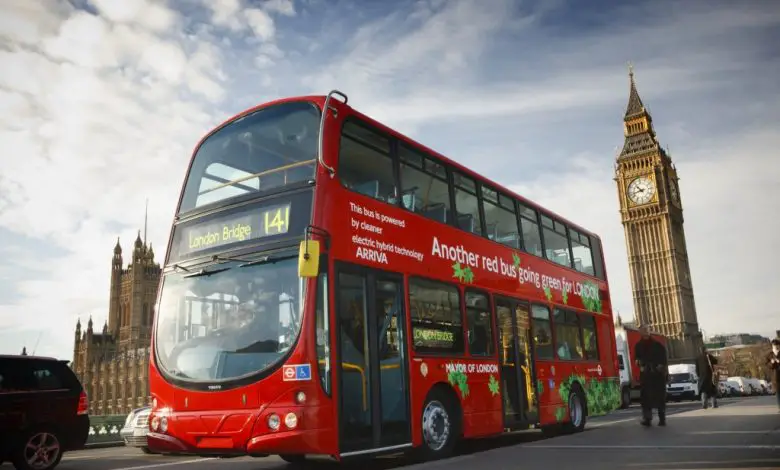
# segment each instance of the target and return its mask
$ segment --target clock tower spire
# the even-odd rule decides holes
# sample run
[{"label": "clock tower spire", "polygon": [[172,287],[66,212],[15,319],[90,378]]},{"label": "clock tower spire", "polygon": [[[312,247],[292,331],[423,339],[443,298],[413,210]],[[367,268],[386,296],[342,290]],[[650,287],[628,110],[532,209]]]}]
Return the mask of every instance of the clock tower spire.
[{"label": "clock tower spire", "polygon": [[638,93],[633,68],[629,64],[629,98],[624,117],[624,145],[616,160],[615,172],[622,223],[624,227],[636,322],[666,336],[668,340],[670,362],[680,362],[693,359],[702,343],[696,312],[683,224],[683,211],[679,192],[677,171],[668,152],[660,145],[655,132],[652,118]]}]

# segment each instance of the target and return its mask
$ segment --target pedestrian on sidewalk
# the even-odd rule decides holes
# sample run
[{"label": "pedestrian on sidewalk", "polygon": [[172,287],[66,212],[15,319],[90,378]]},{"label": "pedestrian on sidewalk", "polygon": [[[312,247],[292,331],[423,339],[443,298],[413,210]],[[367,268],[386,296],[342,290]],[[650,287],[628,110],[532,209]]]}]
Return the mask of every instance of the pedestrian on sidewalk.
[{"label": "pedestrian on sidewalk", "polygon": [[718,408],[717,397],[717,392],[718,377],[713,365],[717,363],[717,359],[708,352],[706,346],[702,346],[701,351],[696,364],[697,374],[699,378],[699,389],[701,397],[702,406],[703,410],[708,408],[709,400],[711,397],[713,408]]},{"label": "pedestrian on sidewalk", "polygon": [[778,384],[780,381],[780,339],[772,339],[772,349],[768,354],[765,361],[771,370],[771,378],[773,389],[775,392],[778,408],[778,412],[780,412],[780,391],[778,391]]},{"label": "pedestrian on sidewalk", "polygon": [[666,348],[659,342],[652,338],[646,325],[639,327],[641,338],[635,346],[634,355],[637,364],[640,369],[640,398],[642,409],[642,419],[640,423],[644,426],[650,426],[653,418],[653,408],[657,409],[659,422],[659,426],[666,426],[666,389],[668,374],[668,362]]}]

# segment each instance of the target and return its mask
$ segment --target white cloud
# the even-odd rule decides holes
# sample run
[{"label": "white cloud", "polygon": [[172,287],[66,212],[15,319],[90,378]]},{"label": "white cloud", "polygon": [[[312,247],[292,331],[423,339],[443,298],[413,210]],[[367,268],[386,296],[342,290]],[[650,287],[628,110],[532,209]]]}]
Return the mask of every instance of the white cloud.
[{"label": "white cloud", "polygon": [[91,3],[96,7],[99,12],[112,22],[123,23],[135,23],[144,25],[145,27],[157,32],[162,32],[167,30],[173,26],[177,20],[177,14],[166,6],[146,0],[125,0],[118,2],[111,0],[92,0]]},{"label": "white cloud", "polygon": [[295,7],[292,0],[265,0],[262,4],[262,8],[270,12],[278,13],[278,14],[286,16],[295,16],[296,12]]},{"label": "white cloud", "polygon": [[[106,318],[111,250],[119,234],[127,251],[142,223],[144,199],[150,198],[149,238],[162,258],[176,200],[192,148],[209,128],[237,110],[231,103],[253,104],[278,94],[322,93],[336,87],[348,93],[352,105],[603,235],[614,304],[625,314],[631,313],[631,293],[613,178],[614,147],[622,141],[621,119],[627,93],[624,60],[635,61],[641,94],[654,113],[661,141],[671,146],[680,175],[698,316],[706,332],[749,330],[770,334],[776,315],[769,292],[780,280],[770,262],[772,237],[780,230],[777,220],[766,215],[778,212],[777,124],[780,99],[770,77],[780,69],[777,57],[763,54],[763,45],[777,43],[764,31],[780,23],[777,12],[761,4],[690,7],[669,18],[654,17],[649,6],[631,6],[646,13],[630,25],[618,14],[604,12],[601,27],[552,29],[562,6],[546,4],[545,10],[521,12],[513,1],[417,1],[409,11],[388,12],[383,18],[310,1],[307,7],[287,1],[201,1],[207,15],[171,10],[176,2],[94,0],[98,15],[75,9],[67,1],[5,1],[0,21],[0,131],[0,246],[3,258],[0,279],[12,279],[0,293],[0,352],[16,352],[45,332],[37,352],[69,356],[75,317],[93,315],[98,328]],[[191,19],[206,17],[206,26]]]},{"label": "white cloud", "polygon": [[269,41],[273,39],[276,33],[274,21],[268,13],[259,9],[246,9],[244,13],[247,23],[255,35],[259,38],[265,41]]}]

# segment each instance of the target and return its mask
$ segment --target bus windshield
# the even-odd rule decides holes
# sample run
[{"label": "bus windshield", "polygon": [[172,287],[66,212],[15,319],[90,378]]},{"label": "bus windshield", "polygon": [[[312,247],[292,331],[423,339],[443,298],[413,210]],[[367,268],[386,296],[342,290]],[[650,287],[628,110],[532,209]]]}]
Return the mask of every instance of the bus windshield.
[{"label": "bus windshield", "polygon": [[269,257],[266,262],[250,263],[231,262],[209,267],[199,272],[176,272],[166,276],[162,287],[155,339],[157,360],[160,367],[174,378],[187,381],[226,381],[267,370],[275,366],[296,341],[301,325],[305,282],[297,274],[297,259],[292,256],[276,261]]},{"label": "bus windshield", "polygon": [[188,175],[179,212],[184,213],[210,203],[252,193],[263,192],[314,178],[319,128],[319,111],[311,102],[290,102],[264,108],[235,120],[220,128],[206,139],[198,149]]}]

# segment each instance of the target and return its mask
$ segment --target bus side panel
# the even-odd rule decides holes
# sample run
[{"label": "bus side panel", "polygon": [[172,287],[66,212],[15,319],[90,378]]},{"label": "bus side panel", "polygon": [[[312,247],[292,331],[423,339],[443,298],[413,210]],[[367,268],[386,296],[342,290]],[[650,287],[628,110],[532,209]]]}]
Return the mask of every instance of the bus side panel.
[{"label": "bus side panel", "polygon": [[414,446],[422,444],[422,415],[427,397],[433,388],[440,389],[457,401],[462,417],[462,433],[464,437],[481,437],[501,433],[503,429],[503,420],[499,372],[497,360],[483,360],[471,358],[436,358],[424,356],[413,358],[410,372],[412,396],[412,434]]},{"label": "bus side panel", "polygon": [[537,377],[537,389],[540,405],[540,424],[547,425],[569,421],[568,412],[568,397],[576,383],[581,387],[590,416],[604,415],[618,408],[620,404],[620,382],[618,370],[616,366],[617,356],[611,315],[595,315],[599,353],[599,361],[540,361],[536,363]]}]

